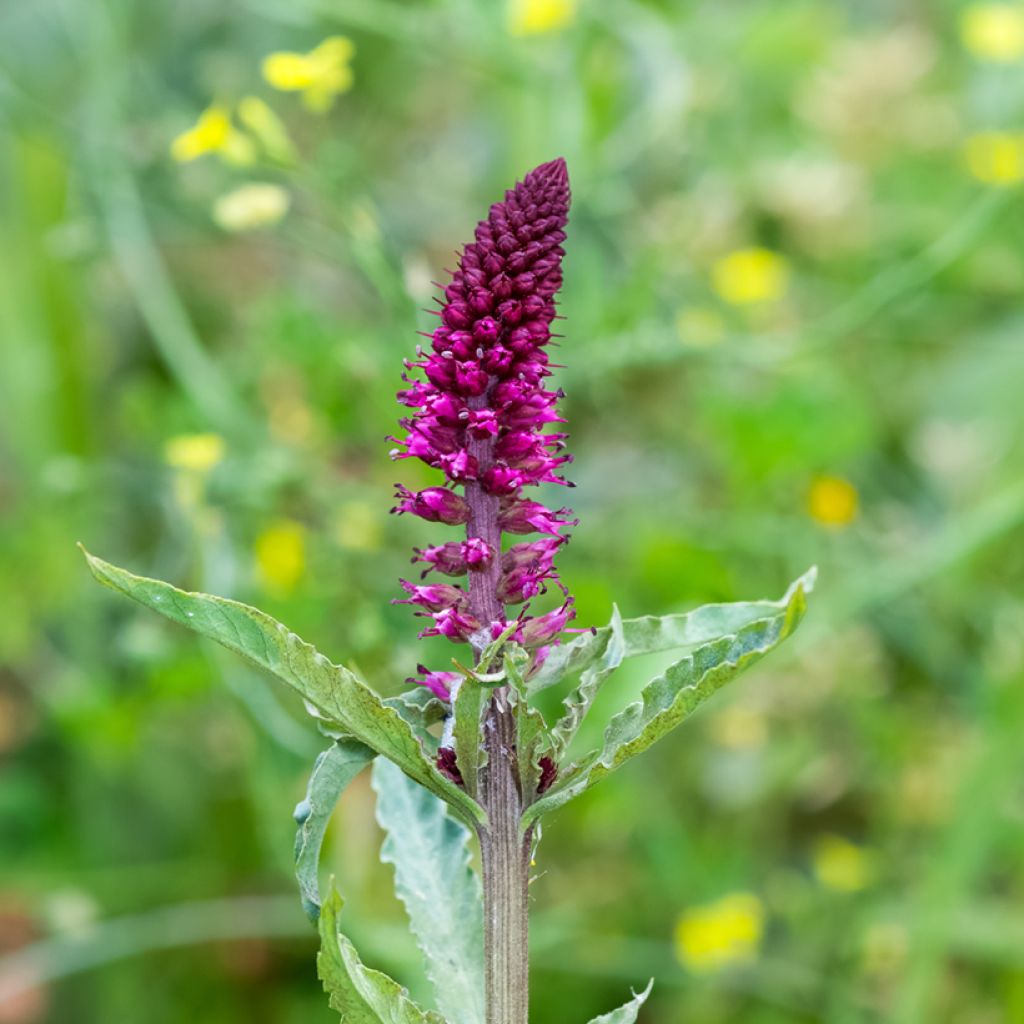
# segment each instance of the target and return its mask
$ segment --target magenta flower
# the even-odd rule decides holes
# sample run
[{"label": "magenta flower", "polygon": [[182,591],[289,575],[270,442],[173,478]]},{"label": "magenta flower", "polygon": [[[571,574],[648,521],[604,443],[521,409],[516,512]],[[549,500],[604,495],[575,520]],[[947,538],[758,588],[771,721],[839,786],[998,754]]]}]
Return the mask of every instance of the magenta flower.
[{"label": "magenta flower", "polygon": [[[561,265],[570,197],[565,161],[558,159],[535,168],[476,226],[475,241],[466,246],[438,311],[442,322],[406,369],[420,372],[422,380],[403,375],[407,386],[397,397],[412,413],[400,422],[406,433],[391,453],[394,459],[417,458],[444,473],[447,485],[414,493],[399,485],[396,513],[410,513],[429,521],[466,526],[466,539],[417,550],[415,560],[446,576],[467,578],[467,586],[402,584],[408,595],[402,602],[418,606],[433,622],[420,636],[441,635],[479,648],[514,625],[512,640],[534,648],[551,645],[575,615],[568,595],[559,608],[534,618],[525,606],[514,623],[507,620],[505,606],[527,602],[559,580],[552,559],[575,521],[569,509],[552,510],[524,496],[524,489],[546,482],[570,486],[560,473],[572,458],[564,452],[566,433],[545,431],[549,424],[563,423],[555,407],[563,392],[544,387],[552,371],[548,352],[556,313],[555,296],[562,283]],[[502,533],[547,535],[542,540],[516,544],[502,554]],[[429,673],[421,682],[440,695],[443,673]]]}]

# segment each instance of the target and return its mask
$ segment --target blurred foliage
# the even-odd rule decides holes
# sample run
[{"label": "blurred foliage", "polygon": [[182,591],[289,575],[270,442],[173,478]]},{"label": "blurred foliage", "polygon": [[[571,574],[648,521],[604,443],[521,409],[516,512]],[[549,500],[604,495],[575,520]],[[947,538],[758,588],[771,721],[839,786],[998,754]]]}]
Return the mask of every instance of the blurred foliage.
[{"label": "blurred foliage", "polygon": [[[314,937],[292,892],[290,814],[319,745],[291,700],[240,663],[94,589],[73,541],[142,572],[257,603],[390,694],[422,659],[444,668],[444,642],[417,643],[408,610],[389,605],[412,548],[445,530],[386,516],[393,482],[424,483],[430,475],[386,458],[401,364],[427,326],[432,286],[489,202],[534,163],[565,155],[576,195],[568,249],[563,358],[581,525],[560,562],[585,622],[606,623],[613,598],[627,615],[681,610],[702,601],[770,596],[813,561],[822,567],[815,608],[796,644],[704,710],[685,731],[552,819],[540,849],[534,921],[535,1021],[587,1020],[657,975],[642,1021],[765,1024],[1024,1021],[1024,598],[1023,291],[1024,17],[1018,4],[597,0],[375,0],[145,4],[121,0],[38,0],[0,5],[0,1021],[330,1022],[313,970]],[[348,897],[346,922],[364,956],[423,993],[422,972],[391,887],[365,777],[344,797],[327,855]],[[647,680],[640,667],[612,680],[596,711],[605,718]]]}]

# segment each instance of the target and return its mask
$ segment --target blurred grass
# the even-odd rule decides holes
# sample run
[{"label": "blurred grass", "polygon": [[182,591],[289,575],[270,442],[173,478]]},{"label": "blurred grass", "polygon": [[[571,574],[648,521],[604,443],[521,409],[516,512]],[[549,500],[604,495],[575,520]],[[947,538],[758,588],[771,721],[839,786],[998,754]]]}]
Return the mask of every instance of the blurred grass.
[{"label": "blurred grass", "polygon": [[[411,547],[445,531],[386,516],[393,482],[424,483],[430,474],[386,460],[401,363],[428,324],[431,287],[488,203],[535,162],[566,155],[576,189],[564,297],[564,368],[581,525],[561,562],[585,623],[607,621],[613,599],[629,615],[780,592],[785,580],[818,562],[821,590],[799,643],[707,708],[688,729],[551,821],[539,855],[534,948],[536,1021],[587,1020],[657,975],[644,1021],[770,1024],[1024,1020],[1021,759],[1024,660],[1021,297],[1024,275],[1020,189],[976,181],[962,155],[979,131],[1021,132],[1024,67],[966,51],[958,29],[964,7],[746,0],[728,6],[631,0],[585,5],[557,32],[511,36],[504,7],[462,0],[144,5],[43,0],[0,7],[0,969],[21,994],[0,999],[0,1021],[308,1021],[327,1020],[297,899],[289,916],[291,817],[318,742],[291,701],[242,666],[94,591],[73,547],[76,540],[139,571],[255,601],[392,693],[420,659],[442,668],[445,645],[418,642],[407,610],[389,606]],[[423,981],[379,852],[370,791],[361,783],[345,796],[327,857],[346,894],[349,924],[366,955],[423,994]],[[300,159],[237,168],[212,156],[178,165],[168,147],[210,104],[259,95],[286,124]],[[756,895],[766,923],[753,963],[704,973],[678,960],[672,935],[680,915],[739,891]],[[306,51],[335,32],[355,41],[354,86],[323,116],[261,82],[260,61],[272,50]],[[788,278],[774,295],[736,306],[714,287],[720,260],[755,247],[779,254]],[[292,207],[280,223],[233,234],[212,221],[215,199],[253,180],[286,189]],[[858,888],[835,889],[821,863],[822,836],[844,836],[873,868]],[[225,438],[226,457],[202,471],[167,464],[168,439],[208,431]],[[257,540],[284,521],[301,541],[300,576],[256,561]],[[829,525],[810,515],[809,495],[822,479],[853,484],[857,511]],[[605,715],[644,684],[647,663],[614,678],[597,711]]]}]

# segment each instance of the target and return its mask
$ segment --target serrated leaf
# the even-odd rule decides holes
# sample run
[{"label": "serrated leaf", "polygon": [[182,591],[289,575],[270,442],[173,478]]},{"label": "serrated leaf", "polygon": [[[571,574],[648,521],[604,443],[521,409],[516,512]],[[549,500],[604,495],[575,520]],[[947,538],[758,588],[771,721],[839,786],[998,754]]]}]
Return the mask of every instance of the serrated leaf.
[{"label": "serrated leaf", "polygon": [[305,798],[296,807],[294,816],[298,825],[295,847],[295,871],[304,911],[314,923],[319,917],[321,907],[318,872],[321,847],[332,813],[343,791],[351,782],[377,755],[373,750],[358,741],[341,739],[335,742],[318,756],[310,777]]},{"label": "serrated leaf", "polygon": [[84,552],[91,570],[100,582],[237,653],[270,672],[301,694],[322,716],[339,726],[341,730],[396,763],[404,772],[451,805],[469,823],[485,820],[483,809],[462,790],[436,771],[410,726],[394,708],[388,706],[350,671],[334,663],[264,612],[235,601],[204,594],[184,592],[164,582],[137,576]]},{"label": "serrated leaf", "polygon": [[793,632],[806,611],[805,582],[814,582],[803,576],[787,593],[787,603],[772,603],[773,614],[745,625],[733,634],[717,638],[697,647],[646,686],[638,699],[612,718],[606,730],[602,749],[591,753],[578,765],[563,774],[547,793],[524,813],[521,826],[524,830],[539,816],[562,805],[589,788],[634,756],[646,749],[685,719],[698,706],[727,682],[775,648]]},{"label": "serrated leaf", "polygon": [[[646,616],[622,621],[625,658],[696,646],[722,636],[735,633],[750,623],[769,616],[788,604],[793,591],[800,586],[806,594],[812,591],[817,569],[812,568],[792,584],[786,594],[778,601],[759,601],[704,605],[690,612],[665,616]],[[587,668],[604,653],[611,629],[610,625],[580,635],[572,642],[555,647],[528,681],[528,687],[531,695]]]},{"label": "serrated leaf", "polygon": [[467,791],[471,796],[476,797],[478,772],[481,764],[481,720],[484,709],[491,695],[491,690],[472,677],[464,676],[455,683],[452,689],[452,734],[457,764]]},{"label": "serrated leaf", "polygon": [[632,999],[621,1007],[611,1012],[592,1019],[591,1024],[635,1024],[639,1010],[648,997],[653,986],[653,978],[643,992],[634,994]]},{"label": "serrated leaf", "polygon": [[598,649],[593,659],[582,672],[579,685],[564,701],[565,713],[555,726],[552,733],[556,750],[560,753],[567,749],[597,695],[603,683],[622,662],[626,653],[626,645],[622,619],[617,606],[613,606],[610,624],[598,639]]},{"label": "serrated leaf", "polygon": [[330,998],[330,1007],[340,1013],[342,1024],[447,1024],[439,1014],[420,1009],[401,986],[385,973],[365,967],[349,939],[338,931],[337,921],[343,902],[332,883],[330,891],[323,905],[319,923],[321,947],[317,957],[318,976]]},{"label": "serrated leaf", "polygon": [[448,815],[443,803],[413,783],[390,763],[380,759],[374,766],[372,782],[377,794],[377,820],[386,833],[381,855],[383,861],[394,865],[396,891],[406,908],[413,931],[426,958],[427,973],[435,988],[438,1008],[451,1024],[484,1024],[483,917],[479,879],[470,867],[469,831]]}]

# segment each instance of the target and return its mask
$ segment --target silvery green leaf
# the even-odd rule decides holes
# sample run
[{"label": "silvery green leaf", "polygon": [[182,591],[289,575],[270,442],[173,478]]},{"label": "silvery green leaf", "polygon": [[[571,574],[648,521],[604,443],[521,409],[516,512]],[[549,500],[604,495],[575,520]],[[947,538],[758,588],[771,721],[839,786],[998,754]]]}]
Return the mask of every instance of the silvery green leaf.
[{"label": "silvery green leaf", "polygon": [[521,826],[524,830],[539,816],[564,804],[602,779],[632,757],[646,749],[690,715],[700,704],[745,668],[755,663],[786,639],[798,625],[806,610],[806,591],[814,580],[809,573],[791,587],[784,602],[764,602],[772,610],[768,616],[748,622],[735,632],[699,645],[646,686],[638,699],[612,718],[605,732],[603,748],[588,755],[578,764],[565,771],[553,787],[524,813]]},{"label": "silvery green leaf", "polygon": [[303,696],[320,714],[343,732],[391,760],[416,781],[449,803],[466,822],[480,822],[486,817],[481,807],[457,786],[441,775],[428,757],[410,725],[351,672],[335,664],[266,613],[238,602],[199,593],[184,592],[162,581],[139,577],[85,553],[93,575],[101,582],[239,654],[272,673]]},{"label": "silvery green leaf", "polygon": [[471,676],[464,676],[453,684],[452,691],[452,737],[456,754],[456,762],[467,791],[471,796],[476,797],[478,772],[481,765],[481,720],[483,711],[493,692]]},{"label": "silvery green leaf", "polygon": [[312,921],[318,920],[321,906],[318,875],[321,846],[333,811],[342,792],[359,773],[377,754],[359,741],[342,739],[335,742],[318,756],[309,780],[306,796],[296,807],[294,816],[298,826],[295,847],[295,869],[303,908]]},{"label": "silvery green leaf", "polygon": [[386,835],[382,850],[382,861],[394,865],[396,890],[407,910],[412,929],[425,956],[428,975],[434,986],[439,1010],[451,1024],[484,1024],[483,935],[483,915],[479,880],[470,867],[469,830],[449,816],[443,803],[414,783],[387,761],[377,760],[371,778],[377,794],[377,818]]},{"label": "silvery green leaf", "polygon": [[[771,615],[789,602],[791,592],[799,586],[808,594],[813,588],[817,570],[812,568],[792,584],[789,591],[778,601],[761,601],[706,605],[687,613],[664,616],[648,616],[622,621],[624,649],[623,658],[697,646],[719,637],[735,633],[749,623]],[[610,625],[581,635],[569,643],[555,647],[528,681],[529,692],[535,693],[585,669],[600,657],[606,649],[608,636],[612,629]]]},{"label": "silvery green leaf", "polygon": [[598,693],[602,684],[621,663],[626,653],[626,646],[622,620],[617,606],[613,606],[610,624],[599,636],[594,657],[581,674],[579,685],[564,701],[566,712],[553,728],[553,736],[556,752],[561,753],[567,749]]},{"label": "silvery green leaf", "polygon": [[321,948],[317,958],[318,976],[330,998],[330,1007],[340,1013],[342,1024],[447,1024],[439,1014],[420,1009],[401,986],[386,974],[368,968],[363,964],[349,939],[338,931],[337,921],[343,902],[332,883],[330,892],[324,902],[319,921]]},{"label": "silvery green leaf", "polygon": [[639,1010],[649,995],[653,985],[653,978],[643,992],[634,994],[632,999],[621,1007],[607,1014],[602,1015],[593,1019],[589,1024],[635,1024]]}]

